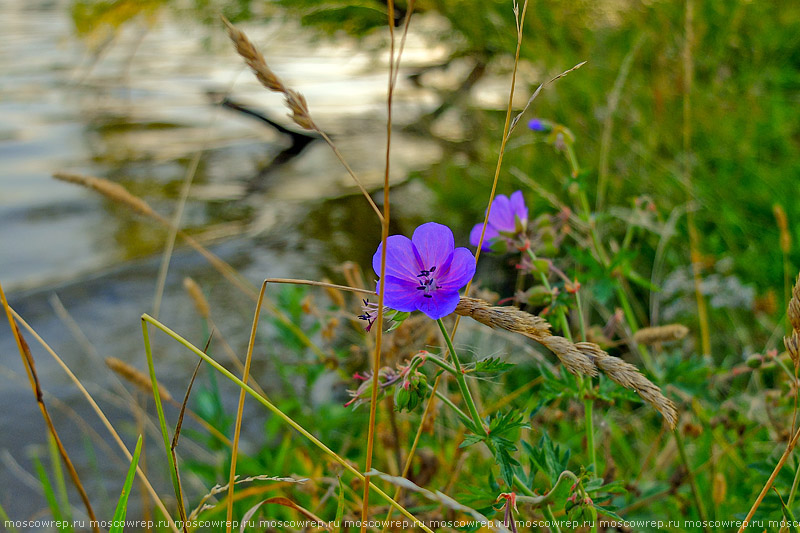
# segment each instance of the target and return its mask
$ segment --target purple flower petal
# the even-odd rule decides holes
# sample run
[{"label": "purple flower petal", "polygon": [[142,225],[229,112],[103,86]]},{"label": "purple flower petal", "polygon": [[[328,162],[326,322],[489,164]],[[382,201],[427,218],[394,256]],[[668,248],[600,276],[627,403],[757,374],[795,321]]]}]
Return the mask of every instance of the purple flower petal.
[{"label": "purple flower petal", "polygon": [[492,203],[491,210],[489,217],[489,223],[501,232],[513,232],[515,228],[514,215],[509,199],[504,195],[497,195]]},{"label": "purple flower petal", "polygon": [[[412,241],[403,235],[394,235],[387,238],[386,270],[385,275],[414,281],[420,270],[425,267],[418,264]],[[373,257],[372,264],[376,275],[380,276],[382,243],[381,243]]]},{"label": "purple flower petal", "polygon": [[[418,282],[387,275],[385,279],[385,283],[384,306],[403,312],[411,312],[417,309],[417,299],[422,297],[421,292],[417,290]],[[376,292],[380,293],[380,282],[376,283]]]},{"label": "purple flower petal", "polygon": [[457,307],[460,297],[457,292],[446,292],[439,290],[429,298],[425,298],[420,295],[416,302],[416,308],[431,318],[435,320],[442,318],[452,313]]},{"label": "purple flower petal", "polygon": [[[498,237],[498,232],[491,224],[487,224],[486,230],[482,247],[482,251],[490,251],[491,239]],[[475,247],[479,245],[480,237],[482,232],[483,224],[476,224],[473,228],[470,234],[470,244]]]},{"label": "purple flower petal", "polygon": [[527,222],[528,218],[528,210],[525,204],[524,199],[522,192],[518,190],[510,195],[510,207],[513,214],[520,219],[523,223]]},{"label": "purple flower petal", "polygon": [[420,269],[430,269],[431,267],[442,268],[446,268],[451,260],[454,247],[454,239],[452,231],[446,226],[436,223],[430,222],[420,226],[415,230],[411,240],[414,246],[418,252],[423,264]]},{"label": "purple flower petal", "polygon": [[448,270],[441,273],[437,280],[438,290],[444,292],[456,292],[466,285],[474,277],[476,269],[475,259],[472,253],[466,248],[460,247],[454,251],[452,261]]},{"label": "purple flower petal", "polygon": [[545,132],[548,129],[541,119],[533,118],[528,123],[528,127],[533,131]]}]

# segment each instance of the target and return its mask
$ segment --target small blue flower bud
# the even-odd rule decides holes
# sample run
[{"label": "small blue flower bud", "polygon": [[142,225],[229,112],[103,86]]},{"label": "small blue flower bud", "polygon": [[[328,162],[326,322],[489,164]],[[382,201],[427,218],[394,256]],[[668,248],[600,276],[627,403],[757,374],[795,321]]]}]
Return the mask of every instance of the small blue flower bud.
[{"label": "small blue flower bud", "polygon": [[528,126],[532,131],[543,132],[548,132],[552,130],[552,126],[549,123],[538,118],[533,118],[528,122]]}]

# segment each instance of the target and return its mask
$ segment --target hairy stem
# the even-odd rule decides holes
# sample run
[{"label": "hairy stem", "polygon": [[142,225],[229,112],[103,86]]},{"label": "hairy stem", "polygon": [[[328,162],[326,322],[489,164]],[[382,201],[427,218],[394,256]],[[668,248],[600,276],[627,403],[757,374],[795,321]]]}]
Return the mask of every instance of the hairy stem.
[{"label": "hairy stem", "polygon": [[438,324],[452,357],[453,365],[455,371],[454,375],[475,426],[475,429],[486,437],[487,433],[465,380],[464,373],[462,369],[456,352],[449,335],[441,319],[436,319]]}]

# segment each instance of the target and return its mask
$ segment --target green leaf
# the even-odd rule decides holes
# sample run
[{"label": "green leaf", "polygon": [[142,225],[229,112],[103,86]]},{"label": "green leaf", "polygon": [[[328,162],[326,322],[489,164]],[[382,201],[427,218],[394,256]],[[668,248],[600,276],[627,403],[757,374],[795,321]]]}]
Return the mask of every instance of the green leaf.
[{"label": "green leaf", "polygon": [[545,431],[536,448],[527,445],[525,449],[529,451],[531,459],[538,469],[540,470],[549,478],[550,482],[554,484],[561,472],[565,471],[569,461],[570,451],[566,449],[562,451],[561,447],[553,443]]},{"label": "green leaf", "polygon": [[600,478],[594,478],[589,481],[583,485],[584,489],[588,492],[599,490],[602,487],[604,479]]},{"label": "green leaf", "polygon": [[39,458],[34,455],[33,460],[34,466],[40,481],[46,501],[47,501],[53,515],[53,519],[59,524],[59,530],[65,533],[72,532],[72,528],[67,521],[63,519],[63,515],[48,475]]},{"label": "green leaf", "polygon": [[13,523],[10,519],[4,508],[0,504],[0,521],[2,521],[8,529],[9,532],[14,533],[18,533],[18,530],[14,527]]},{"label": "green leaf", "polygon": [[628,492],[621,480],[619,480],[603,485],[596,489],[592,488],[588,488],[597,480],[603,481],[599,478],[595,478],[585,485],[586,492],[591,492],[598,495],[619,494],[624,494]]},{"label": "green leaf", "polygon": [[52,434],[48,433],[48,449],[50,453],[50,460],[55,481],[55,486],[61,507],[64,511],[64,519],[68,522],[72,522],[71,512],[67,494],[67,490],[59,453],[58,447]]},{"label": "green leaf", "polygon": [[638,285],[648,290],[655,292],[660,292],[661,288],[652,283],[648,280],[632,270],[628,270],[623,272],[626,278]]},{"label": "green leaf", "polygon": [[142,443],[142,436],[140,435],[138,439],[126,477],[122,491],[114,514],[112,527],[110,528],[109,533],[123,533],[125,520],[127,512],[127,504],[138,464],[140,456]]},{"label": "green leaf", "polygon": [[399,326],[412,314],[408,312],[394,311],[393,314],[387,316],[387,318],[393,322],[391,326],[386,332],[390,332],[399,327]]},{"label": "green leaf", "polygon": [[772,489],[777,495],[780,502],[784,518],[791,532],[798,533],[798,530],[794,516],[790,509],[786,505],[783,499],[777,489],[773,485]]},{"label": "green leaf", "polygon": [[530,427],[528,423],[526,422],[524,414],[515,410],[511,410],[505,413],[496,413],[490,418],[489,429],[490,435],[493,439],[505,435],[513,430],[525,427]]},{"label": "green leaf", "polygon": [[490,357],[477,362],[476,362],[472,370],[475,372],[488,373],[500,373],[508,371],[511,368],[515,366],[513,363],[504,362],[498,358],[494,357]]},{"label": "green leaf", "polygon": [[592,503],[592,507],[599,513],[607,516],[617,521],[622,522],[624,521],[623,518],[611,510],[607,508],[602,507]]},{"label": "green leaf", "polygon": [[519,464],[510,454],[509,450],[505,447],[498,447],[497,452],[495,456],[497,464],[500,466],[501,476],[506,485],[509,487],[513,486],[514,466],[519,466]]},{"label": "green leaf", "polygon": [[466,434],[464,439],[459,448],[465,448],[477,443],[485,440],[484,436],[473,434]]}]

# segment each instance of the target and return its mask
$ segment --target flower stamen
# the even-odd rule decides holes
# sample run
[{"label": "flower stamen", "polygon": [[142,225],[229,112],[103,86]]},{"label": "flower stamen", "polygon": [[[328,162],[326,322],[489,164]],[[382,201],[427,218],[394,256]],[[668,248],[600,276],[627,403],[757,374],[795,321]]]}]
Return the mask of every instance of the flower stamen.
[{"label": "flower stamen", "polygon": [[423,297],[427,298],[431,298],[434,296],[430,293],[438,288],[438,286],[432,274],[436,271],[436,266],[432,266],[430,269],[422,269],[417,276],[419,284],[415,289],[424,291]]}]

